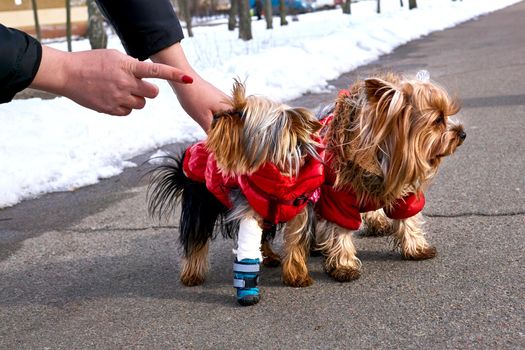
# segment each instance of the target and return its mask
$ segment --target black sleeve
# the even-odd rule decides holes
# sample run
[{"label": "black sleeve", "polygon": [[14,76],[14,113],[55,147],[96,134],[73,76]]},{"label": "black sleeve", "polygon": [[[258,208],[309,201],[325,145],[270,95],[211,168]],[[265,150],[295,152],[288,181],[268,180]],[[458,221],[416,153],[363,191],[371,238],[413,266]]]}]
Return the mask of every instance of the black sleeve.
[{"label": "black sleeve", "polygon": [[171,45],[181,41],[183,37],[182,29],[170,1],[168,0],[97,0],[101,10],[111,23],[115,29],[123,44],[128,54],[141,60],[145,60],[154,54]]},{"label": "black sleeve", "polygon": [[42,56],[42,48],[40,43],[35,39],[25,33],[15,29],[8,28],[0,24],[0,103],[10,102],[15,94],[29,86],[33,80],[39,68]]}]

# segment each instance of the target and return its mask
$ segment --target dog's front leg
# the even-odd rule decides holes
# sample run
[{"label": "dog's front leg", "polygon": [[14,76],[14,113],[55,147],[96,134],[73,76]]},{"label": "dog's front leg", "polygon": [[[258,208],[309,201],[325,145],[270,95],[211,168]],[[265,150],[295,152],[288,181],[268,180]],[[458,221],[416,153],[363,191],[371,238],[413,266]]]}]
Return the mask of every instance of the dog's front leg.
[{"label": "dog's front leg", "polygon": [[309,274],[306,262],[310,249],[311,234],[308,225],[308,211],[305,209],[294,218],[286,224],[283,238],[284,240],[284,250],[282,278],[285,284],[294,287],[305,287],[312,284],[313,280]]},{"label": "dog's front leg", "polygon": [[317,227],[317,233],[316,242],[318,249],[322,251],[325,256],[324,268],[327,274],[339,282],[347,282],[359,278],[361,273],[361,263],[356,254],[356,250],[352,240],[353,231],[349,230],[327,221],[320,221]]},{"label": "dog's front leg", "polygon": [[362,233],[366,236],[375,237],[392,235],[393,231],[392,224],[392,220],[388,218],[382,209],[378,209],[380,210],[366,212],[362,214],[363,223],[365,224],[365,229]]},{"label": "dog's front leg", "polygon": [[238,303],[244,306],[254,305],[260,301],[260,293],[257,287],[259,279],[260,265],[262,258],[260,247],[261,247],[262,229],[259,224],[259,220],[254,213],[250,213],[241,219],[238,234],[237,249],[235,250],[236,258],[234,265],[234,286],[236,289],[236,295]]},{"label": "dog's front leg", "polygon": [[424,222],[420,213],[415,216],[404,220],[393,220],[393,232],[394,244],[399,247],[404,258],[415,260],[421,260],[433,258],[437,255],[437,250],[426,241],[422,227]]}]

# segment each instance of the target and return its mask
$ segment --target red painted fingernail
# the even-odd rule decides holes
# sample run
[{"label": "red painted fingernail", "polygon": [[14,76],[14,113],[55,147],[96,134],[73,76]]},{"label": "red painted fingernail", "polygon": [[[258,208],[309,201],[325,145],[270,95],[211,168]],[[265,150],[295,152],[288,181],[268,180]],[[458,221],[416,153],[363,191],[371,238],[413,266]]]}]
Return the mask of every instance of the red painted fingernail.
[{"label": "red painted fingernail", "polygon": [[185,75],[183,76],[182,77],[182,82],[186,84],[191,84],[193,82],[193,78],[189,76]]}]

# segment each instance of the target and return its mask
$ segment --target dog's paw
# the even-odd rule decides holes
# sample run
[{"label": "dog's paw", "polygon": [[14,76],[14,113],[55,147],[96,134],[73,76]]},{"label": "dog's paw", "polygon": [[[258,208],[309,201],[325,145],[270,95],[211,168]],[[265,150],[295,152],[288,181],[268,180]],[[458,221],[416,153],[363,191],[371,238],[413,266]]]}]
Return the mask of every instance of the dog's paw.
[{"label": "dog's paw", "polygon": [[313,284],[313,279],[311,276],[307,275],[305,276],[293,276],[295,277],[289,276],[283,276],[283,281],[285,285],[292,287],[297,287],[301,288],[303,287],[307,287]]},{"label": "dog's paw", "polygon": [[358,279],[361,275],[361,271],[359,268],[346,266],[337,267],[337,268],[333,267],[325,266],[325,270],[328,275],[335,280],[339,282],[347,282]]},{"label": "dog's paw", "polygon": [[422,260],[431,259],[437,256],[437,250],[435,247],[431,246],[427,246],[418,250],[414,252],[403,252],[403,257],[408,260]]},{"label": "dog's paw", "polygon": [[277,256],[266,256],[268,257],[264,257],[263,260],[262,264],[266,267],[273,268],[278,267],[281,263],[281,261],[279,257]]},{"label": "dog's paw", "polygon": [[188,286],[188,287],[202,285],[204,282],[205,278],[202,276],[194,276],[182,275],[180,279],[183,285]]}]

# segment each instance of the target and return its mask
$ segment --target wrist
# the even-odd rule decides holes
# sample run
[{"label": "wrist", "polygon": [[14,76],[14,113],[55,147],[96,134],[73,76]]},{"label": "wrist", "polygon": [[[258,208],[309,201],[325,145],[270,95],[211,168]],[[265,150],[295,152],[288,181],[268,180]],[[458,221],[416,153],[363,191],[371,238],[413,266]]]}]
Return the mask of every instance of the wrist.
[{"label": "wrist", "polygon": [[189,63],[180,44],[181,43],[176,43],[158,52],[151,56],[151,59],[153,62],[165,64],[182,70],[190,74],[194,75],[195,73],[193,69]]},{"label": "wrist", "polygon": [[67,70],[70,64],[69,59],[70,53],[65,52],[51,48],[46,46],[42,46],[42,56],[39,68],[30,86],[32,88],[45,91],[56,94],[63,95],[64,93],[67,82]]}]

